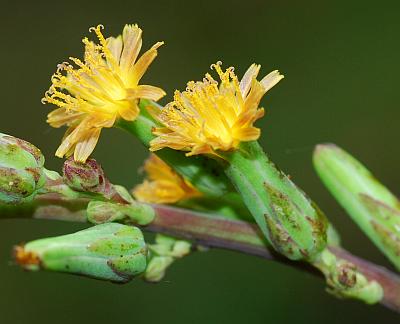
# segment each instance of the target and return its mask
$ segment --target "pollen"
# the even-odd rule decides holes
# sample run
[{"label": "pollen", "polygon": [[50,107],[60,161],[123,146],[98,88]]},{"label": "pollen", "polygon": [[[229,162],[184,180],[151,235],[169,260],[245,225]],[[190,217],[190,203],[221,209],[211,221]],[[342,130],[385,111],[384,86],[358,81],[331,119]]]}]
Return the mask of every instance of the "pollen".
[{"label": "pollen", "polygon": [[223,71],[220,61],[210,67],[218,74],[219,81],[215,80],[208,72],[202,81],[196,82],[192,81],[188,82],[186,90],[182,92],[175,90],[174,99],[164,108],[148,107],[149,111],[163,126],[152,130],[156,138],[150,142],[150,151],[156,151],[166,147],[178,150],[187,151],[186,155],[209,154],[218,156],[218,151],[230,151],[236,149],[241,142],[256,140],[260,135],[260,129],[254,127],[253,123],[264,115],[264,109],[259,107],[260,100],[267,91],[280,81],[284,77],[277,71],[271,72],[260,81],[256,79],[261,66],[255,64],[251,65],[240,81],[234,72],[235,68],[231,67]]},{"label": "pollen", "polygon": [[151,85],[143,85],[139,83],[144,74],[157,55],[157,50],[164,42],[159,42],[154,45],[138,59],[142,44],[142,30],[136,25],[125,25],[121,36],[105,38],[102,32],[103,26],[99,25],[88,29],[97,37],[97,42],[91,41],[87,38],[82,39],[85,49],[83,61],[70,56],[70,61],[59,64],[51,79],[51,85],[41,102],[56,105],[56,109],[49,113],[47,121],[52,127],[68,126],[69,127],[60,146],[55,155],[59,157],[69,156],[73,154],[76,161],[85,162],[93,151],[99,138],[102,128],[110,128],[120,118],[130,121],[135,120],[139,113],[138,103],[141,98],[157,101],[166,94],[162,89]]},{"label": "pollen", "polygon": [[144,170],[147,175],[147,179],[141,184],[135,187],[132,192],[135,198],[139,201],[149,203],[172,204],[195,197],[201,196],[201,193],[196,189],[195,189],[191,183],[178,174],[164,162],[155,155],[153,153],[146,161],[144,165]]}]

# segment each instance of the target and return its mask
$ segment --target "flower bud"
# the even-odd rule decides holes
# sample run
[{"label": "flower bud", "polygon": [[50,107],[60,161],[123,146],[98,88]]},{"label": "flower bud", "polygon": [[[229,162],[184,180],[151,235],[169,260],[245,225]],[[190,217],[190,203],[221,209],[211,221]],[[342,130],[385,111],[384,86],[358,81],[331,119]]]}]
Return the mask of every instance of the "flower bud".
[{"label": "flower bud", "polygon": [[392,193],[377,180],[373,176],[363,165],[349,154],[337,146],[330,144],[318,145],[314,153],[314,165],[321,179],[332,194],[358,225],[374,243],[393,263],[400,270],[400,202]]},{"label": "flower bud", "polygon": [[106,191],[110,185],[109,181],[105,176],[104,171],[95,159],[89,159],[84,163],[75,161],[72,157],[65,161],[63,168],[63,174],[64,182],[71,188],[77,191],[83,192],[102,193]]},{"label": "flower bud", "polygon": [[120,186],[114,186],[107,178],[100,164],[94,159],[89,159],[85,162],[81,162],[75,161],[72,157],[65,161],[63,168],[63,175],[64,183],[72,189],[76,191],[102,195],[106,198],[121,203],[130,203],[133,199],[129,194],[124,192]]},{"label": "flower bud", "polygon": [[55,237],[36,240],[15,248],[15,259],[24,269],[32,271],[37,271],[41,269],[83,275],[93,278],[118,282],[126,282],[145,270],[147,262],[147,248],[142,233],[139,228],[113,223],[98,225],[82,231],[72,234]]},{"label": "flower bud", "polygon": [[311,261],[326,247],[328,222],[325,216],[306,194],[294,184],[290,178],[277,168],[264,152],[257,142],[241,143],[239,150],[223,154],[226,174],[235,185],[242,198],[264,235],[276,251],[292,260],[300,260]]},{"label": "flower bud", "polygon": [[18,204],[32,199],[36,193],[45,183],[44,167],[44,158],[40,150],[33,145],[25,141],[12,136],[0,133],[0,203],[13,204]]}]

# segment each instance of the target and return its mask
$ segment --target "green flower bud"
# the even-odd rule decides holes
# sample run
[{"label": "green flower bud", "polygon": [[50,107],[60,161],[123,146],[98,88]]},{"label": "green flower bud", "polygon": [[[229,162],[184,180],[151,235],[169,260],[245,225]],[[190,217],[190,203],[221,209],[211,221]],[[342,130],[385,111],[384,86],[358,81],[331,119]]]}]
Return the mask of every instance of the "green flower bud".
[{"label": "green flower bud", "polygon": [[400,269],[400,202],[391,192],[375,179],[371,173],[358,161],[342,149],[332,144],[318,145],[314,154],[314,165],[318,174],[328,189],[358,225],[383,253]]},{"label": "green flower bud", "polygon": [[275,250],[292,260],[301,260],[312,261],[326,247],[328,222],[325,216],[313,202],[308,198],[306,194],[293,183],[290,178],[277,168],[264,152],[257,142],[247,142],[240,145],[239,149],[232,152],[218,153],[224,158],[225,172],[235,186],[261,230]]},{"label": "green flower bud", "polygon": [[44,166],[44,158],[40,150],[33,145],[23,140],[4,134],[0,134],[0,203],[13,204],[18,204],[32,199],[40,188],[45,184]]},{"label": "green flower bud", "polygon": [[130,280],[135,276],[141,273],[146,269],[147,259],[147,248],[142,233],[139,228],[113,223],[109,223],[95,226],[85,230],[72,234],[55,237],[36,240],[15,248],[15,259],[22,267],[28,270],[36,271],[41,269],[83,275],[99,279],[117,282],[126,282]]}]

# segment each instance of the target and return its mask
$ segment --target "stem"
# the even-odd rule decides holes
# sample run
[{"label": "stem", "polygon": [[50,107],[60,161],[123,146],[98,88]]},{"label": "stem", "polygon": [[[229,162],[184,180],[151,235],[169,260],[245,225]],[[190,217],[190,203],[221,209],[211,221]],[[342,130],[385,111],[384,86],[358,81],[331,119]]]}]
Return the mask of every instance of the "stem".
[{"label": "stem", "polygon": [[[293,262],[277,254],[265,241],[263,235],[255,224],[218,217],[169,206],[161,205],[153,205],[156,215],[154,221],[142,229],[173,235],[177,237],[193,240],[199,244],[209,247],[221,248],[240,252],[284,263],[299,269],[308,271],[321,277],[320,273],[307,264],[300,262]],[[34,202],[21,206],[14,206],[0,205],[0,212],[1,218],[41,218],[59,220],[78,221],[82,222],[86,221],[86,213],[85,208],[90,200],[84,199],[65,199],[57,194],[45,194],[37,197]],[[330,247],[330,251],[338,257],[347,260],[357,266],[358,270],[369,279],[377,281],[382,287],[384,291],[384,296],[380,303],[400,313],[400,277],[387,269],[352,255],[344,249],[337,247]]]}]

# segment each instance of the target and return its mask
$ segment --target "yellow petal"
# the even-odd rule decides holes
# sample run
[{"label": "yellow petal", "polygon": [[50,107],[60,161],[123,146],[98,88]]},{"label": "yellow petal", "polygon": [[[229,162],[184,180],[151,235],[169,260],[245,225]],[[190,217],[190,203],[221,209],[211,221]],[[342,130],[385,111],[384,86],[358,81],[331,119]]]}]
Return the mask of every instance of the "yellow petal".
[{"label": "yellow petal", "polygon": [[186,156],[190,156],[202,154],[210,154],[214,153],[213,149],[207,144],[201,144],[193,147],[190,152],[186,153]]},{"label": "yellow petal", "polygon": [[253,79],[252,85],[249,93],[245,100],[244,108],[243,112],[255,111],[257,109],[261,99],[265,93],[265,90],[261,83],[259,82],[255,79]]},{"label": "yellow petal", "polygon": [[122,37],[120,36],[116,37],[111,37],[107,38],[107,46],[109,50],[114,57],[117,63],[119,63],[121,57],[122,47],[123,46]]},{"label": "yellow petal", "polygon": [[260,69],[260,65],[254,64],[252,64],[245,73],[243,77],[240,82],[240,90],[242,94],[242,95],[244,99],[247,95],[251,87],[252,81],[253,79],[257,77],[258,74]]},{"label": "yellow petal", "polygon": [[123,42],[123,49],[120,60],[120,66],[122,71],[127,74],[129,70],[134,64],[137,58],[141,48],[142,44],[142,30],[136,25],[125,25],[122,36]]},{"label": "yellow petal", "polygon": [[75,149],[74,156],[75,161],[82,162],[84,163],[91,154],[93,151],[98,141],[101,132],[101,128],[91,128],[93,129],[86,130],[83,135],[79,140],[79,141],[76,145]]},{"label": "yellow petal", "polygon": [[53,127],[58,128],[64,125],[70,125],[81,120],[84,115],[84,113],[80,112],[68,111],[64,108],[58,108],[48,114],[47,118],[47,122]]},{"label": "yellow petal", "polygon": [[276,70],[271,72],[263,78],[260,82],[263,87],[264,87],[266,93],[268,91],[274,86],[281,80],[285,77],[284,76],[280,74],[278,70]]},{"label": "yellow petal", "polygon": [[91,116],[87,116],[86,118],[82,120],[78,126],[74,127],[70,127],[65,134],[61,144],[57,150],[55,156],[63,158],[61,157],[68,156],[75,149],[78,142],[82,141],[83,137],[84,139],[87,131],[95,128],[95,124],[103,121]]},{"label": "yellow petal", "polygon": [[260,108],[255,111],[257,112],[251,111],[247,111],[240,115],[233,127],[233,128],[237,128],[244,127],[253,123],[257,120],[264,116],[265,112],[263,108]]},{"label": "yellow petal", "polygon": [[128,89],[127,92],[127,98],[129,99],[140,98],[152,100],[157,101],[166,95],[165,91],[161,88],[149,85],[140,85],[132,89]]},{"label": "yellow petal", "polygon": [[128,121],[132,121],[136,119],[139,114],[140,111],[138,106],[136,102],[131,102],[131,104],[130,105],[119,109],[119,115],[124,119]]},{"label": "yellow petal", "polygon": [[149,105],[145,107],[147,111],[154,119],[158,120],[158,118],[160,115],[162,111],[162,107],[157,105]]},{"label": "yellow petal", "polygon": [[61,144],[58,148],[55,154],[56,156],[61,158],[67,155],[73,150],[78,139],[83,130],[83,128],[78,125],[77,127],[73,128],[72,127],[68,129],[63,139]]},{"label": "yellow petal", "polygon": [[260,134],[260,129],[258,128],[253,127],[249,127],[247,128],[243,128],[241,129],[237,132],[235,134],[240,141],[251,141],[256,140],[259,138]]},{"label": "yellow petal", "polygon": [[160,46],[164,44],[164,42],[157,42],[155,45],[141,56],[131,69],[129,75],[130,73],[130,86],[132,87],[136,85],[142,77],[150,65],[156,57],[157,55],[157,50]]}]

